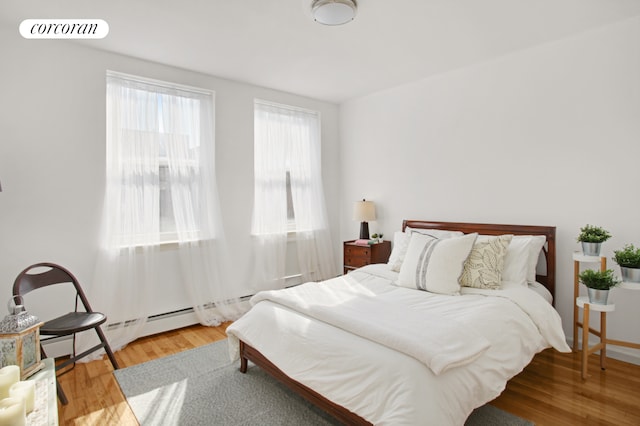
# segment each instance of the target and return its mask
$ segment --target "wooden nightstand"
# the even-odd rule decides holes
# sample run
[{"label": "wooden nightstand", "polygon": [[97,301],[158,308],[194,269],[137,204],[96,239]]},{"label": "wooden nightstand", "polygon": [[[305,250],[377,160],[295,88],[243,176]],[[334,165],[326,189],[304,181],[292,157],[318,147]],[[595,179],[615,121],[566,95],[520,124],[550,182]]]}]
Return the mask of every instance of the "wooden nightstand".
[{"label": "wooden nightstand", "polygon": [[380,243],[363,246],[354,244],[354,240],[343,242],[343,261],[344,275],[350,271],[369,264],[382,263],[386,263],[388,260],[391,253],[391,241],[384,241]]}]

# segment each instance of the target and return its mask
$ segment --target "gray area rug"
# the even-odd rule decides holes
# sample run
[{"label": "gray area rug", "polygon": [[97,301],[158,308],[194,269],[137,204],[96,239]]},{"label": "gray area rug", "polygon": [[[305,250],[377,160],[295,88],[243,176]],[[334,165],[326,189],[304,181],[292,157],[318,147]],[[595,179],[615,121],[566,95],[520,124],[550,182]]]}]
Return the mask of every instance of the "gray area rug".
[{"label": "gray area rug", "polygon": [[[218,342],[127,368],[116,370],[114,374],[133,412],[142,426],[161,425],[222,425],[226,426],[247,425],[336,425],[340,423],[289,390],[258,367],[251,365],[246,375],[239,372],[239,362],[229,362],[227,350],[227,341]],[[489,405],[476,409],[466,422],[466,426],[529,426],[533,424]]]}]

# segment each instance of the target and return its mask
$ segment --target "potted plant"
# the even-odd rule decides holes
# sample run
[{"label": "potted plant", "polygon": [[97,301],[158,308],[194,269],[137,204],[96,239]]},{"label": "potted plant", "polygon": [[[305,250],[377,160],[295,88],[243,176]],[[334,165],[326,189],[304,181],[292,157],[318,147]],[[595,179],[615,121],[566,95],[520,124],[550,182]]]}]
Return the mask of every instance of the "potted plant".
[{"label": "potted plant", "polygon": [[579,274],[579,279],[587,288],[588,292],[589,302],[593,304],[597,304],[606,305],[608,300],[609,290],[619,284],[620,281],[613,275],[613,270],[609,269],[602,271],[597,271],[590,269],[588,269]]},{"label": "potted plant", "polygon": [[587,224],[580,229],[580,233],[577,238],[577,241],[581,242],[582,246],[583,254],[587,256],[600,256],[601,243],[611,238],[611,234],[607,231],[600,227]]},{"label": "potted plant", "polygon": [[623,281],[630,282],[640,283],[640,248],[635,248],[633,244],[628,244],[623,247],[623,249],[614,251],[614,255],[613,259],[620,267]]},{"label": "potted plant", "polygon": [[383,235],[381,232],[380,234],[374,233],[372,236],[372,238],[375,242],[380,243],[384,242],[383,241]]}]

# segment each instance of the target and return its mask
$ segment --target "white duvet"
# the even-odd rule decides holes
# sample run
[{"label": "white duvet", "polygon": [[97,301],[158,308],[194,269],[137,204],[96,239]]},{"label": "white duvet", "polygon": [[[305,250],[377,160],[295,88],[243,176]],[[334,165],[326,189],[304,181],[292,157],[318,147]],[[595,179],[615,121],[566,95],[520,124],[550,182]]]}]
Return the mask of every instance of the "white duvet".
[{"label": "white duvet", "polygon": [[371,265],[324,283],[311,283],[282,291],[261,292],[252,298],[253,309],[227,329],[231,356],[238,358],[238,338],[256,348],[287,375],[377,425],[462,425],[472,410],[498,396],[509,379],[521,371],[538,351],[551,346],[563,352],[570,351],[564,339],[559,316],[547,301],[524,286],[502,291],[465,291],[462,296],[443,296],[391,285],[397,276],[384,265]]}]

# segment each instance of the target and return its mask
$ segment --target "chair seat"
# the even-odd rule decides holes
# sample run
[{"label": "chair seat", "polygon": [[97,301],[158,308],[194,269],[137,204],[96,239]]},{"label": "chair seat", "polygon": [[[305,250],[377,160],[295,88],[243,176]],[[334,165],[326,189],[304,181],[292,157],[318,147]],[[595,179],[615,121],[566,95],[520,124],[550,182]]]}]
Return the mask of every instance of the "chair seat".
[{"label": "chair seat", "polygon": [[40,334],[45,335],[53,335],[60,336],[67,335],[93,328],[105,322],[107,318],[104,314],[97,312],[93,312],[89,313],[85,312],[71,312],[69,313],[44,323],[40,330]]}]

